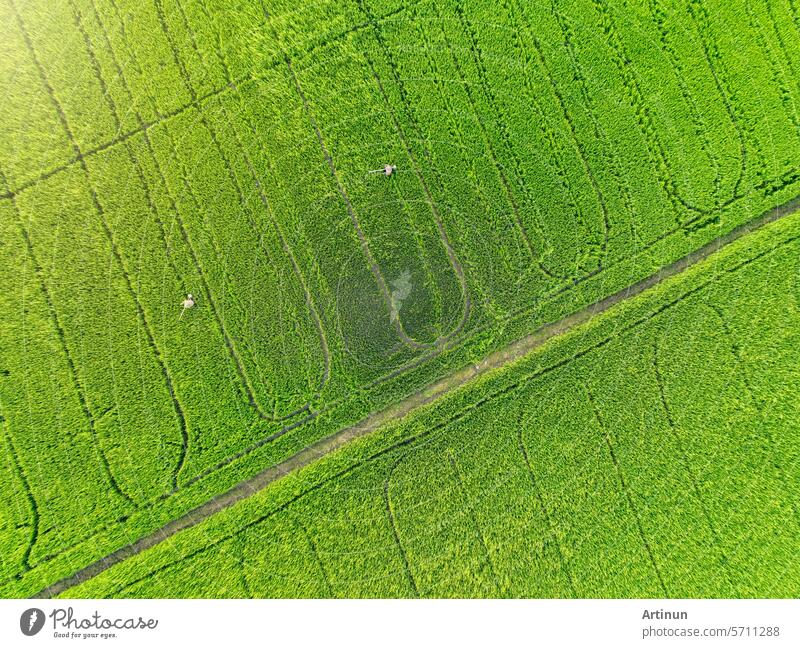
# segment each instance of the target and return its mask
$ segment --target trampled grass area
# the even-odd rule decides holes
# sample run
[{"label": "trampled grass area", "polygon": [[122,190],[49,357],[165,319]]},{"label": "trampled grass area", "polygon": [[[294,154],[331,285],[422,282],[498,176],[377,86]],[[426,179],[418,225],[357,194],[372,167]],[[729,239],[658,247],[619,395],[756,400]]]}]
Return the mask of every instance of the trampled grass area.
[{"label": "trampled grass area", "polygon": [[[523,2],[453,1],[258,2],[147,0],[1,0],[0,7],[0,201],[0,306],[4,317],[0,355],[0,402],[5,460],[0,471],[0,594],[29,595],[156,528],[253,474],[540,326],[607,296],[800,193],[799,115],[800,21],[795,3],[616,1]],[[389,161],[399,169],[391,179],[366,173]],[[178,320],[180,301],[191,291],[198,305]]]},{"label": "trampled grass area", "polygon": [[799,519],[795,494],[800,484],[799,386],[800,325],[800,214],[741,240],[678,277],[611,310],[519,362],[505,368],[271,486],[251,498],[66,592],[66,596],[182,597],[305,596],[740,597],[798,597],[800,585],[796,552]]}]

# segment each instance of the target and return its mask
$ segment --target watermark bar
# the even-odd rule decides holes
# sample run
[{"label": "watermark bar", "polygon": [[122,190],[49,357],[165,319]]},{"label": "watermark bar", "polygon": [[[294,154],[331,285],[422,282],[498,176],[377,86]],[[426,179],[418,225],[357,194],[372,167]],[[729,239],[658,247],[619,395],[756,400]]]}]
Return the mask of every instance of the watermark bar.
[{"label": "watermark bar", "polygon": [[0,646],[90,645],[168,647],[187,645],[316,646],[358,648],[408,647],[581,646],[771,646],[800,646],[800,602],[792,600],[445,600],[423,601],[388,600],[312,601],[270,600],[0,600]]}]

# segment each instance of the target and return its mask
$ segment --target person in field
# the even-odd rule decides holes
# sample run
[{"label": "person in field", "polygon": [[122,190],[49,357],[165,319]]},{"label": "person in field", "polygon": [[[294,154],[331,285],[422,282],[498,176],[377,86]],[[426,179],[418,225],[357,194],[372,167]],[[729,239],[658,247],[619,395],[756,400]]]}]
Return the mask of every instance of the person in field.
[{"label": "person in field", "polygon": [[182,310],[179,319],[181,319],[186,310],[191,308],[195,306],[195,301],[192,294],[187,294],[187,296],[182,303]]},{"label": "person in field", "polygon": [[385,164],[382,169],[373,170],[368,173],[372,174],[381,173],[388,177],[392,175],[396,170],[396,165]]}]

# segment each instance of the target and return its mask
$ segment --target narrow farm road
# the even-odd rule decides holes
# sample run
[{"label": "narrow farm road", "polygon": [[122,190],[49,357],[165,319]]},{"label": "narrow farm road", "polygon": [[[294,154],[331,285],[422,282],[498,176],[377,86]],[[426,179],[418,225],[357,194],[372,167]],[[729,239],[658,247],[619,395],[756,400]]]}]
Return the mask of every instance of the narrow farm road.
[{"label": "narrow farm road", "polygon": [[428,404],[479,376],[509,364],[540,347],[546,342],[583,324],[621,302],[638,295],[657,285],[666,279],[676,276],[744,236],[800,210],[800,195],[792,200],[775,208],[721,236],[645,278],[613,294],[559,320],[543,326],[533,333],[489,355],[477,364],[468,366],[443,378],[386,409],[372,414],[357,424],[344,429],[309,446],[283,462],[266,469],[136,541],[90,564],[39,592],[33,598],[47,598],[56,596],[119,563],[152,547],[182,530],[192,527],[212,515],[250,496],[289,473],[306,466],[341,447],[352,440],[370,433],[389,421],[402,418],[421,406]]}]

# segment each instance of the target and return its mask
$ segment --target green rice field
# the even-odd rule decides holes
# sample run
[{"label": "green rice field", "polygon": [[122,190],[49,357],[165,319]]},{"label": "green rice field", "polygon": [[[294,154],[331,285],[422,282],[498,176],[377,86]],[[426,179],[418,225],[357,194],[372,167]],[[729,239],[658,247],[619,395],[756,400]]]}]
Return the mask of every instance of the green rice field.
[{"label": "green rice field", "polygon": [[69,591],[65,595],[101,597],[399,596],[466,597],[796,597],[800,594],[800,566],[796,558],[799,517],[795,495],[800,487],[800,438],[797,434],[800,380],[800,213],[738,242],[699,266],[554,341],[532,355],[448,396],[377,435],[357,442],[209,520]]},{"label": "green rice field", "polygon": [[[619,303],[519,360],[486,374],[182,531],[65,591],[75,596],[789,597],[798,596],[798,423],[800,257],[794,199],[800,195],[800,4],[792,0],[499,0],[325,0],[303,3],[281,0],[0,0],[0,386],[0,597],[28,597],[56,585],[325,439],[399,403],[540,329],[620,293]],[[722,250],[630,300],[620,292],[718,242]],[[782,218],[730,243],[729,235],[777,208]],[[395,164],[392,176],[371,172]]]}]

